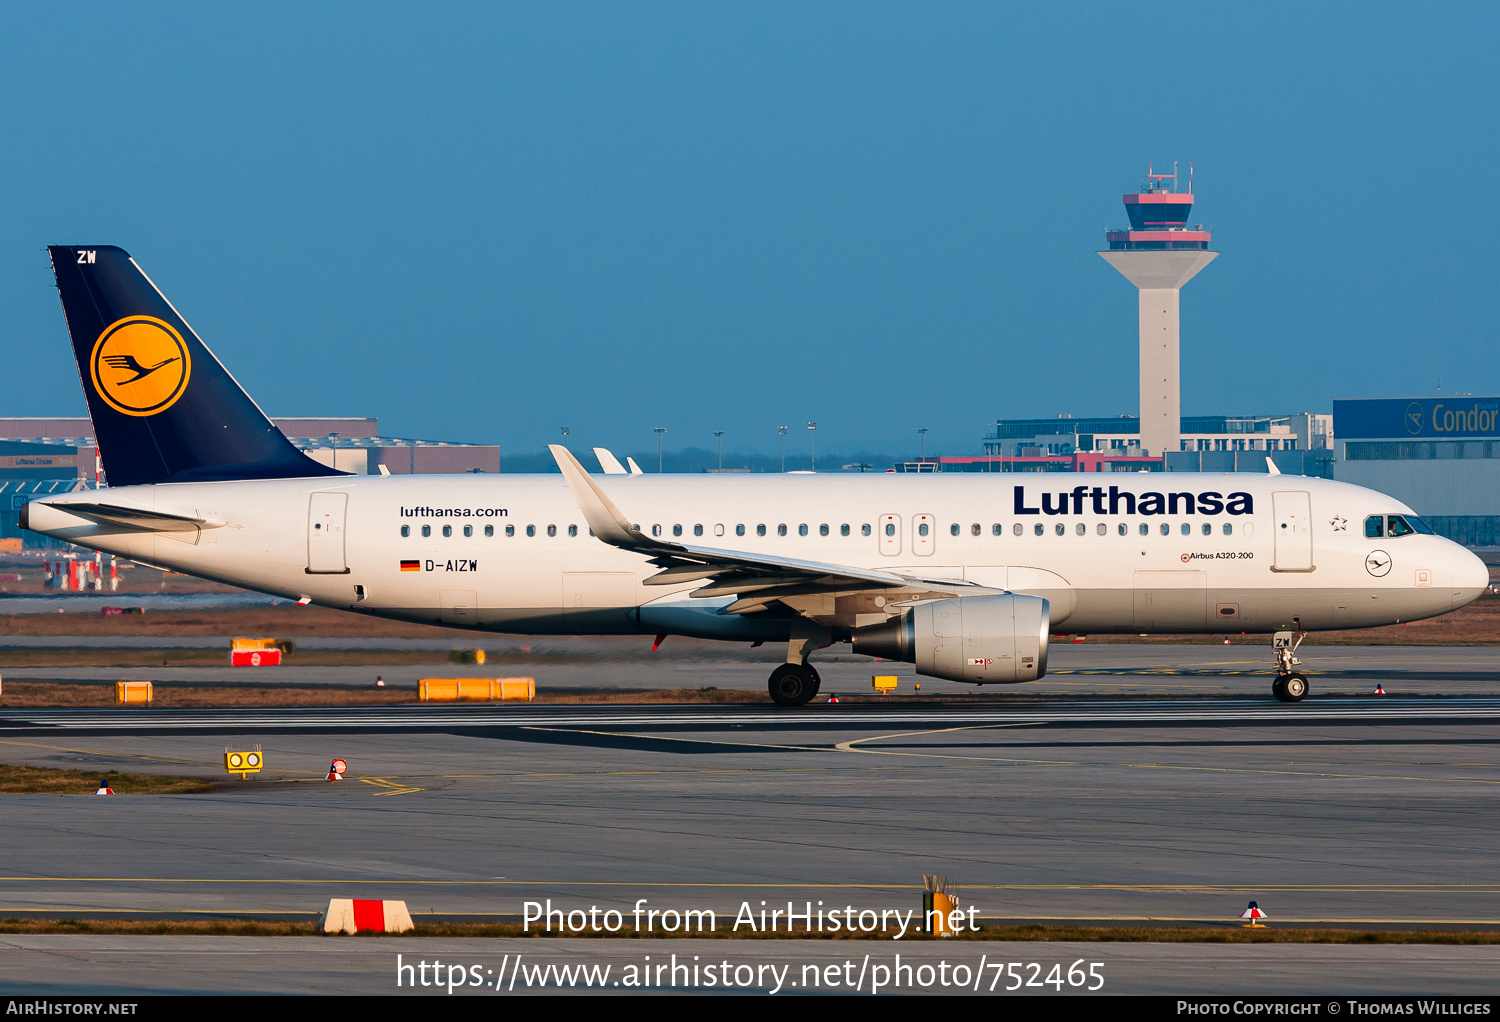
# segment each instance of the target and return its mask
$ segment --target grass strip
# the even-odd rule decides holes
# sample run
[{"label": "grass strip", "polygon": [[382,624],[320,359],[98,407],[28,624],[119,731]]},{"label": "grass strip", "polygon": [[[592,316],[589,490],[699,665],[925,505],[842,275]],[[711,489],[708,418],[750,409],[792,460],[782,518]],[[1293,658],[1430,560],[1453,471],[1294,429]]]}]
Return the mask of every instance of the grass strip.
[{"label": "grass strip", "polygon": [[190,794],[217,791],[217,783],[198,778],[166,776],[149,774],[123,774],[112,770],[103,772],[19,766],[0,764],[0,794],[94,794],[102,780],[117,794]]},{"label": "grass strip", "polygon": [[[1259,944],[1500,945],[1500,931],[1314,929],[1269,927],[1251,929],[1228,923],[1221,926],[1110,927],[1031,925],[988,925],[949,939],[909,932],[903,941],[926,940],[1029,942]],[[149,920],[19,919],[0,919],[0,933],[25,934],[81,933],[127,935],[323,936],[316,922],[236,920]],[[566,936],[577,939],[705,939],[784,940],[792,939],[857,940],[882,939],[878,934],[810,932],[802,928],[776,933],[734,933],[721,926],[716,933],[636,933],[627,929],[615,934],[585,932],[578,935],[524,931],[521,923],[421,922],[405,934],[361,933],[360,937],[403,938],[440,937],[505,938]]]}]

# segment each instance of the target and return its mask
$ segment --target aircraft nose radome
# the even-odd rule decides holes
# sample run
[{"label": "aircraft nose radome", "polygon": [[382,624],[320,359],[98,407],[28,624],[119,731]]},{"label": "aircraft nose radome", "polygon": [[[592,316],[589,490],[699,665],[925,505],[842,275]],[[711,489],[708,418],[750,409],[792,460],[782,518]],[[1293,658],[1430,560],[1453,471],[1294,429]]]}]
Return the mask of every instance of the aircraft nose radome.
[{"label": "aircraft nose radome", "polygon": [[1454,608],[1466,605],[1483,593],[1490,584],[1489,568],[1478,556],[1468,549],[1455,544],[1453,570],[1455,592],[1453,602]]}]

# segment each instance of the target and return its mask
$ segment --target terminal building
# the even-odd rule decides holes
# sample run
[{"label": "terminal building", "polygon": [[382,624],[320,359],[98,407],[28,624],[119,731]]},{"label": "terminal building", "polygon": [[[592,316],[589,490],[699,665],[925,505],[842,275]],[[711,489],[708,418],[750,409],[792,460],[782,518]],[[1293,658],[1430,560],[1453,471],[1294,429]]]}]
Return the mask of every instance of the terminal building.
[{"label": "terminal building", "polygon": [[1268,471],[1267,456],[1284,473],[1332,478],[1333,468],[1333,416],[1314,412],[1275,416],[1181,416],[1176,450],[1160,456],[1143,447],[1138,416],[1122,416],[1102,418],[1004,419],[996,421],[992,432],[983,439],[983,456],[927,458],[899,465],[898,470],[911,472],[994,471],[1172,471],[1181,472]]},{"label": "terminal building", "polygon": [[1410,506],[1439,534],[1471,547],[1500,547],[1500,396],[1444,396],[1334,399],[1334,419],[1337,432],[1335,478],[1387,493]]}]

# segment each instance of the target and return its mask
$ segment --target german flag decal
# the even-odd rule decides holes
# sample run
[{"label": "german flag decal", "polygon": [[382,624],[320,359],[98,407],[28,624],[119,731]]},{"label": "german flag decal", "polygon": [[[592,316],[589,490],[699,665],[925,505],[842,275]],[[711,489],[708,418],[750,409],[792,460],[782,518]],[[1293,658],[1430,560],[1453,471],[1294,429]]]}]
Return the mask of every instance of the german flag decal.
[{"label": "german flag decal", "polygon": [[400,570],[404,572],[421,570],[421,562],[418,560],[402,560],[400,563]]}]

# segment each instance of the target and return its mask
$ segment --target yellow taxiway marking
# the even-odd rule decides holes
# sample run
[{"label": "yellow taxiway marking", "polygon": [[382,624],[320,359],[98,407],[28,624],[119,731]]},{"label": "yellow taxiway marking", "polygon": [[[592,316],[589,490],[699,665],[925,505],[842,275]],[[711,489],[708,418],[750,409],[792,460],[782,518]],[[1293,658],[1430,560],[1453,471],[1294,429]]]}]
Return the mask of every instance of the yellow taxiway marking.
[{"label": "yellow taxiway marking", "polygon": [[375,793],[375,797],[413,793],[425,790],[419,787],[405,785],[382,778],[360,778],[361,782],[389,789]]},{"label": "yellow taxiway marking", "polygon": [[[433,886],[491,886],[545,888],[648,888],[742,890],[869,890],[918,891],[921,885],[880,883],[728,883],[643,881],[493,880],[381,878],[224,878],[0,876],[0,882],[32,882],[202,884],[258,885],[273,884],[304,885],[367,884]],[[1272,885],[1232,884],[965,884],[967,890],[1026,892],[1084,891],[1150,894],[1238,894],[1243,892],[1305,894],[1325,893],[1426,894],[1500,894],[1500,884],[1292,884]],[[1081,916],[1077,919],[1134,918],[1169,919],[1173,917],[1127,917]],[[1359,920],[1365,922],[1418,922],[1439,920]],[[1440,920],[1450,922],[1483,922],[1478,920]],[[1027,916],[1018,918],[1068,918]],[[1276,922],[1289,922],[1295,919],[1281,918]]]},{"label": "yellow taxiway marking", "polygon": [[104,750],[65,747],[38,743],[9,740],[0,740],[0,744],[15,746],[36,748],[125,759],[199,766],[213,766],[209,762],[122,753]]}]

